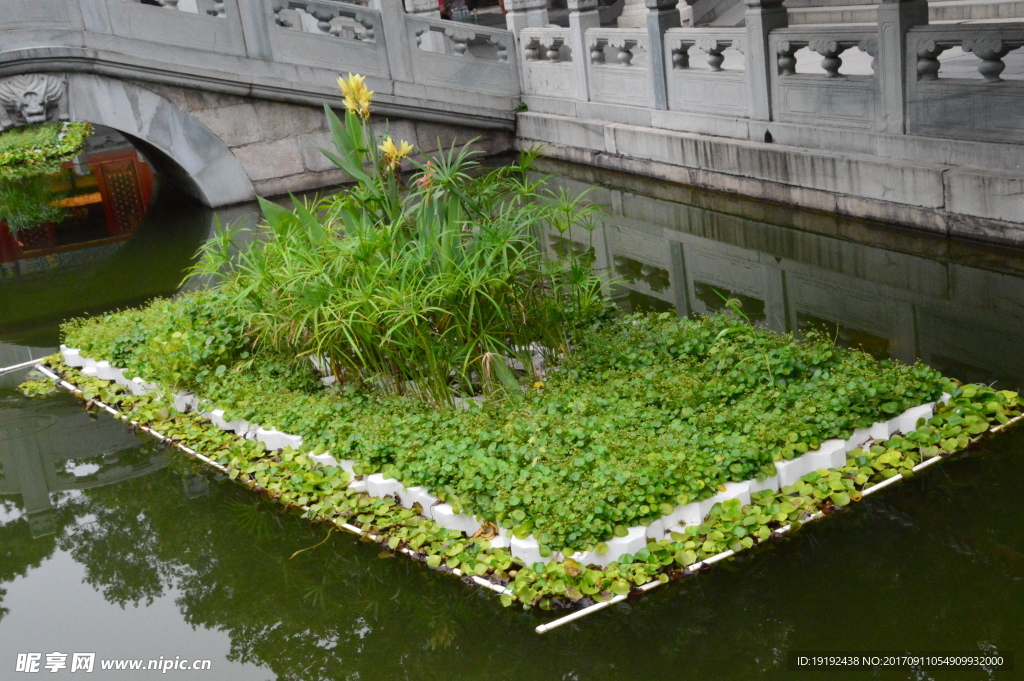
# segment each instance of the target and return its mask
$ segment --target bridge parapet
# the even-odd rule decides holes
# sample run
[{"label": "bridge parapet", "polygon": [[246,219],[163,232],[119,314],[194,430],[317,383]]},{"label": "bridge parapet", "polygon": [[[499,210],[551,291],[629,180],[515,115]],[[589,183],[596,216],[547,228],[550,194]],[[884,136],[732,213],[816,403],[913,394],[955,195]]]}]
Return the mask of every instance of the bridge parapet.
[{"label": "bridge parapet", "polygon": [[[432,116],[437,121],[458,119],[462,123],[511,129],[520,90],[516,60],[508,58],[514,39],[509,31],[405,14],[398,3],[373,1],[374,6],[325,0],[160,0],[162,7],[133,0],[0,0],[0,32],[3,36],[0,75],[33,70],[55,71],[59,65],[45,59],[48,50],[78,51],[80,57],[65,64],[70,70],[102,70],[111,75],[167,84],[195,86],[231,94],[264,96],[307,103],[341,101],[335,83],[339,73],[362,72],[378,95],[378,110],[390,115]],[[83,60],[92,62],[92,68],[83,67]]]}]

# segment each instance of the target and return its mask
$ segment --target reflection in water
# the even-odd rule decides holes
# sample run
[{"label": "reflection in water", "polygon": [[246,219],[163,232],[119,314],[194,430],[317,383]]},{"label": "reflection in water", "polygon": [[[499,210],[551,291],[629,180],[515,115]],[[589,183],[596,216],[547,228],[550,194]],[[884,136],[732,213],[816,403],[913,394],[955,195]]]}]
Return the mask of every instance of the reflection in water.
[{"label": "reflection in water", "polygon": [[87,140],[85,150],[73,160],[65,163],[61,172],[48,178],[49,187],[61,198],[55,202],[68,210],[67,218],[58,224],[46,223],[31,229],[23,229],[15,237],[4,223],[0,223],[0,281],[26,275],[95,262],[106,258],[135,232],[148,208],[153,192],[153,174],[148,164],[127,139],[111,129],[97,127]]},{"label": "reflection in water", "polygon": [[[1019,360],[1024,343],[1024,256],[1019,252],[953,242],[836,216],[810,213],[562,164],[551,164],[559,184],[573,191],[589,190],[591,200],[602,205],[608,214],[603,230],[572,234],[577,251],[590,244],[597,267],[610,270],[619,283],[613,293],[628,309],[662,310],[672,306],[681,314],[706,314],[724,309],[723,297],[739,299],[751,320],[781,332],[800,333],[815,327],[831,335],[839,345],[859,347],[877,357],[913,362],[918,357],[944,372],[965,381],[983,381],[1014,389],[1024,387],[1024,366]],[[563,235],[550,235],[549,242],[559,250],[569,248]]]},{"label": "reflection in water", "polygon": [[[1024,474],[1013,454],[1024,454],[1024,433],[1011,433],[969,458],[950,462],[771,548],[540,637],[531,628],[550,615],[501,608],[494,596],[405,560],[381,559],[379,547],[335,534],[321,547],[292,555],[323,541],[327,532],[265,504],[226,481],[202,475],[187,460],[136,438],[106,416],[90,417],[68,395],[32,401],[0,393],[0,676],[12,667],[16,651],[70,650],[74,640],[112,657],[129,640],[124,656],[190,655],[214,658],[214,678],[319,680],[403,678],[426,679],[783,679],[788,650],[1024,650],[1019,614],[1024,606],[1024,527],[1016,520]],[[1024,260],[1015,254],[965,246],[849,221],[622,177],[604,176],[591,196],[609,208],[607,229],[551,239],[552,247],[591,253],[595,266],[617,272],[615,296],[630,308],[706,312],[721,307],[721,295],[741,299],[747,312],[769,327],[797,333],[816,323],[844,342],[907,360],[919,356],[954,375],[976,381],[972,371],[1020,387],[1021,276]],[[162,223],[165,247],[209,229],[208,214],[184,212],[177,218],[207,220],[198,225]],[[882,669],[872,679],[969,679],[994,677],[961,670],[921,673]],[[101,297],[105,289],[81,286],[67,303],[90,309],[129,301]],[[17,329],[52,328],[53,308],[41,304],[38,318],[23,306]],[[558,166],[561,184],[583,189],[595,170]],[[121,270],[157,267],[154,251],[145,246],[121,262]],[[109,606],[75,619],[81,603],[98,594]],[[66,280],[55,277],[33,289],[43,302]],[[119,256],[146,231],[149,217]],[[804,674],[808,680],[841,676]]]}]

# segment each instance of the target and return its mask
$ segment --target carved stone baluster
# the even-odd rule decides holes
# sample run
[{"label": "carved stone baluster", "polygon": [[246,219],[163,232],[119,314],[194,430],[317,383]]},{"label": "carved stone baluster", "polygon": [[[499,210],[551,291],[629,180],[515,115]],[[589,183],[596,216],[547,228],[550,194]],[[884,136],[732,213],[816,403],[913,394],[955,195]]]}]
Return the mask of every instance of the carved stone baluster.
[{"label": "carved stone baluster", "polygon": [[728,46],[729,42],[713,39],[701,39],[697,41],[697,47],[707,54],[707,62],[711,71],[716,72],[721,71],[724,60],[723,52]]},{"label": "carved stone baluster", "polygon": [[214,0],[212,8],[208,9],[207,12],[208,15],[216,17],[226,17],[225,2],[222,0]]},{"label": "carved stone baluster", "polygon": [[541,40],[541,44],[546,48],[545,55],[549,62],[557,62],[561,61],[561,55],[560,46],[565,43],[563,38],[552,36],[546,36]]},{"label": "carved stone baluster", "polygon": [[531,38],[528,42],[524,42],[523,51],[525,61],[538,61],[540,56],[540,41],[536,38]]},{"label": "carved stone baluster", "polygon": [[671,51],[671,55],[673,70],[689,69],[689,56],[688,51],[692,44],[682,41],[677,41]]},{"label": "carved stone baluster", "polygon": [[777,59],[779,75],[784,76],[795,75],[797,61],[794,55],[802,47],[798,44],[790,41],[780,41],[777,47],[778,61]]},{"label": "carved stone baluster", "polygon": [[612,47],[617,49],[617,53],[616,57],[618,62],[623,66],[630,66],[633,58],[632,50],[636,47],[637,42],[633,40],[629,40],[622,38],[618,38],[608,41]]},{"label": "carved stone baluster", "polygon": [[357,24],[362,27],[362,31],[357,34],[357,38],[362,41],[369,42],[375,42],[375,30],[372,16],[361,13],[357,13],[354,17]]},{"label": "carved stone baluster", "polygon": [[946,46],[940,45],[933,40],[925,40],[918,44],[918,58],[917,69],[920,80],[937,80],[939,71],[941,67],[938,57],[948,48]]},{"label": "carved stone baluster", "polygon": [[972,52],[983,60],[978,69],[986,82],[991,83],[1002,82],[1000,75],[1005,68],[1005,64],[1002,60],[1012,48],[999,38],[990,37],[984,38],[964,39],[962,49],[966,52]]},{"label": "carved stone baluster", "polygon": [[607,40],[598,39],[590,44],[590,62],[593,64],[605,64],[606,62],[604,49],[608,42]]},{"label": "carved stone baluster", "polygon": [[809,44],[809,48],[819,54],[823,57],[821,64],[822,68],[826,71],[826,76],[831,78],[840,77],[841,75],[839,71],[842,65],[842,59],[838,56],[847,48],[836,40],[822,39],[814,39]]},{"label": "carved stone baluster", "polygon": [[330,34],[331,28],[331,20],[338,14],[329,7],[310,4],[306,10],[318,21],[317,26],[318,30],[325,34]]},{"label": "carved stone baluster", "polygon": [[492,34],[489,39],[489,42],[496,45],[497,49],[497,57],[499,61],[504,62],[508,61],[509,46],[507,40]]},{"label": "carved stone baluster", "polygon": [[445,29],[444,34],[451,40],[453,52],[456,56],[466,56],[469,46],[469,41],[476,37],[476,33],[469,29],[461,27],[449,27]]},{"label": "carved stone baluster", "polygon": [[877,60],[879,49],[879,45],[877,37],[861,40],[858,44],[858,48],[872,57],[871,67],[873,73],[877,73]]}]

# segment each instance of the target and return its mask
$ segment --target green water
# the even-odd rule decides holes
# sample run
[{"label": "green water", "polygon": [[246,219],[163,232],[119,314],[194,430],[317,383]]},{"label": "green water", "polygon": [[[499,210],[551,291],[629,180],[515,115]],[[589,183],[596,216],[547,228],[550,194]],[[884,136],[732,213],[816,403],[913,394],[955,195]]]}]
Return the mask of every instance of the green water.
[{"label": "green water", "polygon": [[[133,435],[107,416],[91,417],[66,395],[28,402],[8,389],[0,398],[0,679],[13,678],[18,652],[95,652],[98,659],[210,658],[212,669],[198,672],[96,671],[84,678],[337,679],[1017,679],[1022,672],[880,670],[829,674],[786,671],[791,650],[842,650],[1024,652],[1024,535],[1018,494],[1024,487],[1024,430],[994,439],[968,457],[947,461],[783,542],[540,637],[532,629],[554,615],[502,608],[495,596],[403,559],[380,556],[380,549],[287,515],[227,482],[202,474],[188,460]],[[593,249],[596,265],[614,271],[620,281],[611,292],[623,307],[704,313],[718,306],[716,290],[738,298],[757,322],[788,332],[822,324],[843,344],[861,346],[881,357],[924,360],[958,377],[1024,387],[1024,257],[1019,253],[942,240],[896,229],[573,167],[552,166],[562,184],[607,206],[607,227],[595,233],[545,237],[552,248]],[[174,289],[192,248],[210,228],[210,213],[166,192],[140,232],[108,261],[0,286],[1,316],[0,333],[11,356],[23,345],[53,345],[56,320],[75,311],[114,307]],[[66,669],[46,677],[74,677]]]}]

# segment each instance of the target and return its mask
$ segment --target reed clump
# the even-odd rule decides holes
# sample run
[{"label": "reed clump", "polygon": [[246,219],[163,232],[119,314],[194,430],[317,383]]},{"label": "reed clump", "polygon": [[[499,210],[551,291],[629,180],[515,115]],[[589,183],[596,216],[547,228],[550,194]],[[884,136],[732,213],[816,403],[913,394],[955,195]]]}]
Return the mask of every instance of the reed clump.
[{"label": "reed clump", "polygon": [[[565,354],[578,340],[577,336],[607,305],[588,258],[572,252],[562,259],[546,256],[538,235],[545,224],[563,232],[596,227],[595,209],[563,193],[552,192],[528,175],[534,156],[525,152],[517,162],[485,173],[468,146],[443,150],[425,162],[413,160],[413,145],[374,134],[369,119],[372,95],[359,75],[340,80],[347,108],[343,121],[325,106],[335,148],[323,152],[356,182],[351,188],[315,202],[296,202],[292,211],[261,199],[264,222],[254,228],[224,228],[204,247],[202,260],[192,274],[212,277],[219,297],[244,315],[257,345],[295,356],[311,356],[340,382],[370,383],[389,392],[419,395],[434,402],[450,404],[455,397],[497,390],[514,395],[521,379],[536,380],[537,354]],[[402,169],[414,168],[410,178]]]}]

